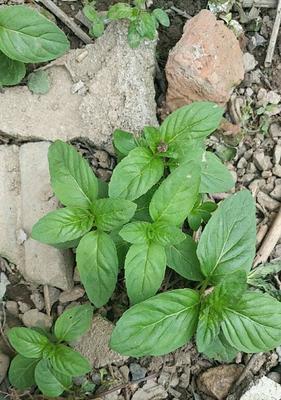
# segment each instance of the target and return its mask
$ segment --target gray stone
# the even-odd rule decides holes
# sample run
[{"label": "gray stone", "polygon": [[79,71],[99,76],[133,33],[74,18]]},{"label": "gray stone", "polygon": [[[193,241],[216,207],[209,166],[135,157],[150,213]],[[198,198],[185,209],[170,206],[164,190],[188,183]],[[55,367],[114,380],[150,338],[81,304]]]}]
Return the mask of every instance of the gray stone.
[{"label": "gray stone", "polygon": [[45,305],[44,299],[41,293],[39,292],[35,292],[30,296],[36,308],[40,311],[44,309]]},{"label": "gray stone", "polygon": [[272,123],[269,128],[269,131],[272,137],[275,138],[281,137],[281,125],[277,123]]},{"label": "gray stone", "polygon": [[281,396],[281,385],[266,377],[262,377],[259,381],[252,386],[241,398],[240,400],[280,400]]},{"label": "gray stone", "polygon": [[41,312],[40,313],[37,309],[33,309],[28,311],[23,315],[22,320],[24,325],[29,328],[35,328],[33,327],[45,329],[50,329],[52,325],[52,318]]},{"label": "gray stone", "polygon": [[17,302],[12,300],[8,300],[5,305],[8,312],[13,315],[13,316],[18,317],[19,311]]},{"label": "gray stone", "polygon": [[[155,62],[155,50],[156,42],[146,41],[137,49],[131,49],[128,44],[127,37],[127,24],[122,21],[116,21],[109,25],[104,35],[92,44],[80,49],[72,50],[67,54],[49,65],[47,69],[52,83],[50,91],[43,96],[33,95],[24,85],[5,89],[0,96],[0,132],[17,137],[51,140],[57,139],[68,140],[79,137],[86,137],[97,146],[107,147],[112,150],[111,139],[114,129],[119,128],[138,133],[146,125],[157,125],[154,82]],[[79,91],[73,90],[73,85],[78,83],[83,82],[88,91],[80,96]]]},{"label": "gray stone", "polygon": [[264,171],[268,170],[272,168],[272,164],[269,156],[266,156],[263,151],[264,150],[257,150],[253,155],[253,161],[255,165],[260,171]]},{"label": "gray stone", "polygon": [[6,354],[0,353],[0,385],[6,376],[8,369],[10,361],[9,357]]},{"label": "gray stone", "polygon": [[281,179],[276,179],[275,184],[275,186],[273,190],[271,191],[270,196],[276,200],[281,201]]},{"label": "gray stone", "polygon": [[273,167],[272,171],[274,175],[278,176],[276,177],[281,177],[281,165],[275,165],[277,166]]},{"label": "gray stone", "polygon": [[32,307],[28,304],[24,302],[18,301],[19,309],[20,312],[24,314],[24,313],[28,312],[31,308]]},{"label": "gray stone", "polygon": [[274,164],[279,164],[281,159],[281,145],[277,144],[274,148],[273,156],[273,160]]},{"label": "gray stone", "polygon": [[271,371],[273,372],[269,372],[267,375],[267,377],[275,382],[280,384],[281,382],[281,376],[279,372]]},{"label": "gray stone", "polygon": [[109,347],[109,343],[110,339],[114,326],[111,322],[105,319],[99,315],[95,315],[93,319],[92,325],[91,329],[80,338],[77,342],[73,344],[74,349],[80,352],[84,356],[89,359],[91,365],[95,368],[100,368],[110,364],[121,362],[125,362],[128,358],[127,356],[123,356],[113,351]]},{"label": "gray stone", "polygon": [[67,291],[62,292],[59,297],[59,301],[62,303],[65,303],[74,301],[80,298],[85,294],[85,290],[81,287],[77,286],[78,287],[74,287],[74,288]]},{"label": "gray stone", "polygon": [[141,379],[145,377],[146,375],[146,368],[140,366],[139,364],[135,363],[131,363],[130,366],[130,371],[132,375],[132,379],[133,381]]},{"label": "gray stone", "polygon": [[166,399],[168,396],[168,394],[161,384],[160,385],[155,382],[151,380],[150,380],[141,388],[136,391],[132,398],[132,400],[157,400]]},{"label": "gray stone", "polygon": [[243,61],[245,72],[248,72],[253,71],[258,63],[255,59],[253,55],[247,52],[248,53],[244,53],[243,57]]},{"label": "gray stone", "polygon": [[243,157],[241,157],[237,164],[237,168],[246,168],[247,166],[247,160]]},{"label": "gray stone", "polygon": [[265,209],[270,210],[268,211],[273,211],[277,210],[280,206],[280,202],[276,201],[278,200],[273,199],[267,194],[263,192],[259,192],[257,195],[257,200],[260,205]]}]

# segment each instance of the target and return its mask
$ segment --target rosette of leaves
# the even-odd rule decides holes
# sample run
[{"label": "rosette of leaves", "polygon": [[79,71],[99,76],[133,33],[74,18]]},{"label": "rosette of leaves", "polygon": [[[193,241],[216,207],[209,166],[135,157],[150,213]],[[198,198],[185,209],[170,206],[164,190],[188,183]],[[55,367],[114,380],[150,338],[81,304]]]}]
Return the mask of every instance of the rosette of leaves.
[{"label": "rosette of leaves", "polygon": [[9,382],[16,388],[20,390],[25,390],[36,385],[45,396],[56,397],[66,391],[70,390],[72,386],[72,378],[83,375],[91,371],[91,367],[88,360],[62,342],[72,342],[76,340],[86,332],[91,327],[93,310],[91,305],[86,304],[69,309],[64,312],[56,321],[53,332],[49,333],[42,330],[20,327],[11,328],[8,332],[8,338],[11,344],[18,354],[13,358],[9,370]]},{"label": "rosette of leaves", "polygon": [[106,198],[104,186],[96,177],[86,160],[71,146],[61,141],[57,141],[50,146],[48,154],[52,189],[57,197],[65,207],[51,212],[39,220],[32,229],[32,237],[40,242],[62,248],[70,248],[77,247],[76,252],[77,264],[81,280],[89,298],[96,307],[100,307],[108,301],[116,286],[118,271],[118,257],[115,243],[109,233],[120,228],[131,220],[137,208],[136,204],[124,198]]},{"label": "rosette of leaves", "polygon": [[64,54],[69,48],[69,41],[63,32],[52,22],[35,10],[29,7],[20,5],[0,7],[0,86],[10,86],[18,84],[24,77],[26,73],[25,63],[39,63],[52,60]]},{"label": "rosette of leaves", "polygon": [[160,24],[166,27],[169,27],[170,23],[168,15],[163,9],[155,9],[151,12],[145,9],[145,0],[133,0],[133,7],[130,4],[121,2],[113,5],[109,9],[106,16],[99,14],[95,8],[95,1],[85,6],[83,12],[92,24],[90,30],[90,34],[95,37],[100,37],[103,33],[105,28],[105,24],[113,20],[125,19],[129,21],[128,34],[128,43],[133,48],[137,48],[144,39],[153,40],[157,37],[157,30]]},{"label": "rosette of leaves", "polygon": [[133,306],[119,320],[111,338],[111,348],[122,354],[137,357],[147,355],[162,355],[174,350],[188,342],[195,335],[198,351],[216,359],[230,361],[240,351],[251,353],[268,351],[281,344],[281,303],[269,295],[247,288],[247,278],[255,255],[256,233],[255,204],[250,192],[244,190],[221,202],[204,229],[197,247],[192,243],[197,259],[198,274],[202,276],[197,290],[189,289],[178,289],[159,294]]}]

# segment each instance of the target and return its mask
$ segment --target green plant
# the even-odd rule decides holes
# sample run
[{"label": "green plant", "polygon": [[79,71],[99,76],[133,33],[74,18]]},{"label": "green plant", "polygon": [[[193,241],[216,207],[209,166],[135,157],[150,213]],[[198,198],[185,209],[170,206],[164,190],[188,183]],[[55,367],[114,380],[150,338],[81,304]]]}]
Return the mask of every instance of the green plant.
[{"label": "green plant", "polygon": [[128,36],[128,42],[131,47],[134,48],[138,47],[144,39],[154,40],[157,35],[157,30],[160,24],[166,27],[169,27],[170,23],[167,13],[161,9],[155,9],[151,12],[147,11],[145,5],[145,0],[133,0],[134,5],[132,6],[126,3],[117,3],[110,7],[105,17],[103,16],[95,10],[95,1],[93,1],[84,7],[83,12],[92,24],[90,30],[90,34],[95,37],[100,37],[103,33],[105,28],[105,24],[113,20],[126,19],[129,21]]},{"label": "green plant", "polygon": [[91,367],[87,359],[61,342],[71,342],[77,339],[90,328],[92,321],[92,315],[93,311],[92,306],[86,304],[69,309],[64,312],[56,321],[54,328],[54,332],[51,334],[42,330],[19,327],[12,328],[8,332],[8,337],[10,342],[13,347],[19,354],[14,357],[11,363],[9,371],[9,381],[17,389],[24,390],[36,384],[40,390],[45,396],[56,397],[65,391],[70,390],[72,383],[72,377],[84,375],[90,371]]},{"label": "green plant", "polygon": [[194,334],[199,352],[203,352],[209,357],[230,361],[238,351],[252,353],[270,350],[281,344],[281,303],[267,294],[247,288],[247,276],[251,268],[255,253],[256,236],[255,217],[255,204],[250,192],[244,190],[232,196],[221,203],[205,227],[196,250],[196,243],[192,244],[194,250],[193,257],[197,259],[197,273],[202,277],[199,285],[196,290],[188,289],[178,289],[159,294],[135,305],[123,314],[112,334],[111,343],[111,348],[122,354],[133,356],[156,355],[161,355],[172,351],[188,342]]},{"label": "green plant", "polygon": [[[154,295],[161,286],[167,265],[185,278],[197,281],[202,279],[194,261],[193,250],[186,254],[186,248],[193,247],[189,237],[182,232],[181,228],[187,217],[199,211],[201,216],[207,220],[216,205],[208,203],[196,210],[199,192],[205,193],[228,190],[234,183],[230,173],[214,154],[206,151],[203,144],[203,139],[216,129],[221,119],[222,110],[214,104],[203,102],[184,107],[170,115],[159,128],[146,127],[140,137],[136,138],[130,133],[118,130],[114,133],[114,143],[120,154],[121,160],[115,169],[108,187],[109,198],[87,163],[72,146],[59,141],[51,145],[49,151],[49,163],[52,187],[57,197],[66,207],[49,213],[36,223],[32,231],[33,238],[47,244],[62,248],[77,247],[76,258],[81,280],[91,301],[95,306],[100,307],[108,301],[115,288],[119,267],[125,265],[126,285],[131,302],[136,303]],[[209,208],[208,215],[202,214],[207,204]],[[129,250],[127,242],[132,244]]]},{"label": "green plant", "polygon": [[69,47],[69,43],[64,33],[52,22],[36,11],[31,8],[26,6],[17,5],[15,6],[6,6],[0,8],[0,86],[9,86],[18,84],[24,77],[26,73],[25,63],[39,63],[48,61],[56,58],[65,53]]}]

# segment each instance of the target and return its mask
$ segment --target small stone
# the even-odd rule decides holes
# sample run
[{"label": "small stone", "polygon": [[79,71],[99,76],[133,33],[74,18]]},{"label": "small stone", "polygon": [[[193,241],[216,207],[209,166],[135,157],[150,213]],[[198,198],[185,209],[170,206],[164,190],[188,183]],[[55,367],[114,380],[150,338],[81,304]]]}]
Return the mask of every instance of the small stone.
[{"label": "small stone", "polygon": [[253,149],[251,149],[247,150],[244,154],[244,157],[247,161],[252,157],[253,153]]},{"label": "small stone", "polygon": [[251,88],[247,88],[246,90],[246,94],[249,98],[250,97],[254,94],[254,92]]},{"label": "small stone", "polygon": [[130,366],[130,371],[132,375],[132,380],[135,381],[141,379],[143,379],[146,375],[147,371],[146,368],[140,366],[139,364],[135,363],[131,363]]},{"label": "small stone", "polygon": [[197,380],[198,387],[205,393],[219,400],[223,400],[227,396],[230,389],[234,382],[237,380],[244,368],[242,365],[231,364],[229,365],[222,365],[217,367],[211,368],[201,374]]},{"label": "small stone", "polygon": [[151,380],[145,384],[142,388],[138,389],[132,397],[132,400],[160,400],[168,398],[168,394],[162,385],[157,384],[157,383]]},{"label": "small stone", "polygon": [[247,166],[247,160],[243,157],[241,157],[237,164],[237,168],[246,168]]},{"label": "small stone", "polygon": [[281,125],[277,123],[272,123],[269,128],[269,132],[273,138],[280,137],[281,137]]},{"label": "small stone", "polygon": [[77,267],[75,267],[73,277],[74,282],[76,283],[81,282],[81,280],[79,272]]},{"label": "small stone", "polygon": [[249,190],[250,189],[252,193],[256,193],[265,187],[266,183],[265,179],[255,179],[254,182],[253,180],[249,186]]},{"label": "small stone", "polygon": [[242,177],[242,182],[244,185],[248,185],[250,183],[255,179],[255,175],[253,174],[246,173],[248,174],[244,174]]},{"label": "small stone", "polygon": [[263,377],[257,382],[242,396],[240,400],[266,400],[280,400],[281,398],[281,385],[266,377]]},{"label": "small stone", "polygon": [[104,169],[109,169],[110,167],[111,162],[108,153],[102,150],[96,150],[95,153],[95,158],[97,159],[98,163],[99,166]]},{"label": "small stone", "polygon": [[269,195],[265,193],[260,191],[257,195],[257,200],[260,205],[265,209],[270,210],[268,211],[273,211],[277,210],[280,206],[280,203],[274,199],[272,199]]},{"label": "small stone", "polygon": [[8,300],[6,303],[6,308],[9,313],[16,317],[18,317],[19,313],[18,305],[16,301],[14,301]]},{"label": "small stone", "polygon": [[96,172],[96,174],[101,180],[105,182],[110,180],[109,179],[111,178],[112,172],[112,171],[106,169],[98,168]]},{"label": "small stone", "polygon": [[31,309],[31,306],[28,304],[20,301],[18,302],[19,310],[20,312],[24,314],[25,313]]},{"label": "small stone", "polygon": [[247,52],[248,53],[244,53],[243,57],[243,61],[245,72],[249,72],[254,70],[258,63],[255,59],[253,55]]},{"label": "small stone", "polygon": [[272,172],[269,170],[265,171],[263,171],[261,175],[263,179],[264,178],[267,179],[271,177],[272,177]]},{"label": "small stone", "polygon": [[58,300],[59,302],[59,297],[61,293],[62,292],[58,289],[54,287],[50,286],[48,289],[49,293],[50,306],[52,307]]},{"label": "small stone", "polygon": [[271,191],[270,196],[276,200],[281,201],[281,179],[276,179],[275,184],[275,186],[273,190]]},{"label": "small stone", "polygon": [[95,385],[100,385],[101,383],[101,374],[99,373],[94,372],[96,373],[91,374],[91,379]]},{"label": "small stone", "polygon": [[272,170],[273,174],[277,176],[277,177],[281,177],[281,165],[278,165],[274,166]]},{"label": "small stone", "polygon": [[0,384],[2,383],[6,376],[8,369],[10,361],[9,357],[6,354],[0,353]]},{"label": "small stone", "polygon": [[279,164],[281,159],[281,145],[277,144],[274,148],[273,156],[273,160],[274,164]]},{"label": "small stone", "polygon": [[270,91],[267,93],[267,97],[268,103],[272,104],[277,105],[279,104],[281,100],[281,96],[277,93],[273,91]]},{"label": "small stone", "polygon": [[248,163],[247,170],[248,173],[255,173],[257,170],[253,162],[249,162],[251,163]]},{"label": "small stone", "polygon": [[180,381],[179,386],[183,388],[187,388],[189,386],[190,382],[190,370],[188,370],[188,372],[183,373],[180,377]]},{"label": "small stone", "polygon": [[281,382],[281,376],[279,372],[277,372],[271,371],[273,372],[269,372],[267,375],[267,377],[275,382],[280,384]]},{"label": "small stone", "polygon": [[36,308],[40,311],[44,309],[45,305],[44,299],[41,293],[39,292],[35,292],[30,296]]},{"label": "small stone", "polygon": [[120,367],[119,370],[125,382],[128,382],[129,380],[130,369],[129,369],[127,365],[124,365]]},{"label": "small stone", "polygon": [[253,161],[255,165],[260,171],[264,171],[268,170],[272,168],[272,165],[271,160],[269,156],[265,156],[263,150],[258,150],[260,151],[256,151],[253,156]]},{"label": "small stone", "polygon": [[59,301],[62,303],[65,303],[75,301],[80,298],[85,294],[85,290],[81,287],[77,286],[72,289],[67,291],[62,292],[59,297]]},{"label": "small stone", "polygon": [[81,80],[79,80],[79,81],[72,85],[71,92],[73,94],[77,93],[79,91],[85,87],[85,83]]},{"label": "small stone", "polygon": [[29,328],[35,328],[50,329],[52,325],[52,318],[41,312],[40,313],[37,309],[33,309],[28,311],[23,315],[22,320],[25,326]]}]

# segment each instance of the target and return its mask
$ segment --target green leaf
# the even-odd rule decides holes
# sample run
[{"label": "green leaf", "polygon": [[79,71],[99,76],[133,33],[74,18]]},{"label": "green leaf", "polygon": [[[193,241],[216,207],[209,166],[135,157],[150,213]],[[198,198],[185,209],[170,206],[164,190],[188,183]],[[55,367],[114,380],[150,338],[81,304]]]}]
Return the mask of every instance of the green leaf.
[{"label": "green leaf", "polygon": [[60,373],[64,375],[71,376],[81,376],[91,371],[91,367],[88,360],[77,352],[64,345],[60,344],[56,346],[55,354],[51,357],[50,361],[53,368]]},{"label": "green leaf", "polygon": [[96,22],[99,17],[97,10],[94,8],[93,3],[92,3],[84,6],[82,10],[85,17],[91,22]]},{"label": "green leaf", "polygon": [[39,360],[37,359],[33,359],[24,357],[18,353],[11,362],[9,370],[9,380],[12,386],[20,390],[24,390],[29,388],[35,384],[34,374],[35,368]]},{"label": "green leaf", "polygon": [[153,153],[157,152],[157,148],[161,140],[159,129],[154,127],[149,126],[145,126],[143,130],[143,133],[145,137],[146,142]]},{"label": "green leaf", "polygon": [[11,86],[16,85],[21,82],[24,77],[26,73],[26,69],[24,63],[17,61],[13,60],[0,51],[0,86]]},{"label": "green leaf", "polygon": [[46,244],[53,244],[66,242],[75,240],[81,237],[88,232],[89,232],[93,225],[94,219],[93,215],[86,209],[78,208],[69,208],[67,207],[50,212],[42,218],[33,226],[32,233],[32,238]]},{"label": "green leaf", "polygon": [[129,244],[125,241],[122,238],[119,234],[119,230],[115,230],[110,233],[110,236],[114,242],[117,251],[119,263],[119,267],[124,267],[126,255],[128,251],[129,247]]},{"label": "green leaf", "polygon": [[134,216],[133,220],[139,221],[143,221],[152,222],[152,220],[149,213],[149,205],[151,201],[153,195],[157,189],[158,188],[158,184],[157,184],[145,194],[134,201],[137,205],[137,209]]},{"label": "green leaf", "polygon": [[136,22],[137,21],[131,21],[128,30],[128,42],[131,48],[135,49],[135,48],[139,47],[139,46],[143,40],[143,39],[139,34],[137,31]]},{"label": "green leaf", "polygon": [[56,338],[61,341],[65,341],[69,342],[77,339],[81,336],[87,331],[88,331],[92,324],[93,308],[90,304],[84,304],[64,311],[62,315],[56,320],[54,331]]},{"label": "green leaf", "polygon": [[87,234],[82,238],[77,248],[76,256],[77,264],[81,280],[84,286],[90,300],[96,307],[100,307],[107,303],[115,288],[117,280],[118,270],[118,258],[116,248],[114,242],[105,232],[95,231]]},{"label": "green leaf", "polygon": [[49,76],[47,72],[43,70],[40,70],[29,74],[28,79],[28,86],[29,90],[35,94],[45,94],[49,92],[50,88],[50,83]]},{"label": "green leaf", "polygon": [[52,60],[64,54],[69,48],[69,43],[67,38],[63,32],[52,22],[36,11],[29,7],[18,5],[10,7],[2,7],[0,10],[0,34],[1,38],[0,45],[0,50],[10,58],[19,61],[26,63],[38,63]]},{"label": "green leaf", "polygon": [[188,223],[191,229],[195,231],[199,229],[200,226],[202,221],[206,222],[210,219],[211,215],[211,213],[217,209],[217,207],[216,203],[212,202],[208,202],[202,203],[194,206],[193,210],[191,212],[188,216]]},{"label": "green leaf", "polygon": [[20,327],[14,327],[9,330],[7,334],[9,340],[14,349],[23,356],[27,358],[40,358],[45,347],[48,343],[48,339],[44,336],[34,330],[28,328]]},{"label": "green leaf", "polygon": [[155,39],[157,31],[156,26],[156,22],[154,18],[150,13],[146,12],[143,12],[139,15],[136,26],[137,31],[141,37],[146,38],[151,40]]},{"label": "green leaf", "polygon": [[150,150],[140,147],[139,147],[132,150],[116,167],[113,172],[111,180],[109,184],[109,197],[116,197],[125,198],[129,200],[134,200],[143,195],[159,181],[163,174],[164,170],[163,161],[152,154]]},{"label": "green leaf", "polygon": [[103,20],[104,19],[99,16],[98,16],[95,22],[93,22],[92,26],[91,26],[89,31],[90,35],[96,38],[99,38],[103,34],[105,29],[105,25]]},{"label": "green leaf", "polygon": [[202,305],[200,311],[198,325],[196,335],[196,340],[197,348],[200,353],[205,351],[216,338],[218,336],[220,329],[221,317],[212,306],[212,302],[209,303],[208,298],[212,296],[210,295],[205,300]]},{"label": "green leaf", "polygon": [[224,319],[222,323],[222,330],[227,341],[236,349],[247,353],[263,352],[271,350],[281,344],[280,324],[281,312],[281,303],[268,295],[257,292],[246,292],[239,302],[235,302],[231,305],[224,307],[223,313]]},{"label": "green leaf", "polygon": [[150,236],[150,231],[152,236],[153,234],[152,224],[151,224],[147,222],[143,222],[139,221],[140,222],[133,222],[128,224],[123,227],[119,233],[120,236],[126,241],[133,244],[145,244]]},{"label": "green leaf", "polygon": [[164,27],[169,27],[170,25],[170,20],[168,15],[164,10],[157,8],[158,9],[154,9],[152,13],[161,25],[166,26]]},{"label": "green leaf", "polygon": [[205,138],[217,129],[220,123],[223,113],[223,109],[219,107],[214,103],[210,102],[195,102],[190,105],[185,106],[175,111],[167,117],[160,127],[160,131],[163,141],[168,144],[175,142],[180,144],[185,142],[189,139],[196,139]]},{"label": "green leaf", "polygon": [[42,393],[46,396],[57,397],[61,394],[66,390],[70,388],[72,384],[72,380],[70,376],[64,375],[58,371],[54,371],[49,360],[43,359],[37,365],[35,369],[35,380],[38,387]]},{"label": "green leaf", "polygon": [[121,318],[117,323],[112,335],[110,345],[112,349],[122,354],[137,357],[147,355],[152,355],[157,356],[171,352],[188,342],[194,333],[197,325],[200,303],[200,298],[198,293],[189,289],[178,289],[160,294],[134,306],[125,312]]},{"label": "green leaf", "polygon": [[113,142],[115,147],[122,155],[126,156],[128,155],[130,151],[137,147],[137,144],[135,139],[132,133],[118,129],[114,131],[113,136]]},{"label": "green leaf", "polygon": [[256,232],[255,204],[250,192],[246,190],[243,190],[223,201],[219,206],[210,219],[201,236],[197,250],[197,254],[201,265],[201,269],[203,273],[213,285],[218,283],[224,279],[229,274],[241,269],[247,272],[250,270],[255,254]]},{"label": "green leaf", "polygon": [[248,275],[248,284],[253,285],[255,285],[258,280],[264,278],[265,278],[269,275],[278,274],[281,270],[281,260],[275,260],[271,262],[263,264],[251,270]]},{"label": "green leaf", "polygon": [[166,251],[167,259],[167,263],[170,268],[174,270],[180,275],[189,280],[196,281],[202,281],[204,277],[201,272],[200,267],[199,261],[196,254],[197,245],[190,236],[186,235],[184,241],[178,244],[167,247]]},{"label": "green leaf", "polygon": [[52,188],[59,199],[64,205],[72,207],[88,207],[97,198],[98,192],[98,181],[86,160],[76,151],[74,147],[58,140],[50,146],[48,154]]},{"label": "green leaf", "polygon": [[128,4],[124,3],[117,3],[110,7],[107,14],[107,17],[112,20],[125,19],[131,17],[133,12],[133,8]]},{"label": "green leaf", "polygon": [[217,360],[217,361],[230,363],[229,362],[233,361],[236,356],[238,352],[236,349],[229,345],[222,333],[221,331],[219,334],[209,346],[209,347],[205,348],[204,353],[208,358]]},{"label": "green leaf", "polygon": [[113,199],[108,198],[104,199],[100,199],[95,202],[92,207],[93,212],[95,216],[95,224],[98,229],[105,231],[110,231],[116,229],[130,221],[134,215],[137,207],[134,203],[128,200],[122,199]]},{"label": "green leaf", "polygon": [[154,221],[164,221],[174,225],[178,225],[182,223],[192,209],[194,205],[198,195],[200,176],[199,170],[191,162],[188,169],[186,165],[179,167],[170,174],[161,184],[154,194],[149,207],[150,215]]},{"label": "green leaf", "polygon": [[163,246],[178,244],[184,241],[185,239],[185,235],[181,230],[180,228],[171,225],[161,221],[152,224],[153,234],[153,240]]},{"label": "green leaf", "polygon": [[152,243],[139,244],[135,244],[131,246],[127,254],[125,262],[125,278],[128,295],[132,304],[138,303],[156,294],[161,285],[164,278],[166,266],[166,256],[164,247],[158,244],[151,242]]},{"label": "green leaf", "polygon": [[233,178],[229,170],[225,166],[219,159],[216,155],[210,152],[205,152],[203,158],[202,166],[201,171],[201,176],[200,193],[214,193],[227,192],[233,187],[235,183]]}]

